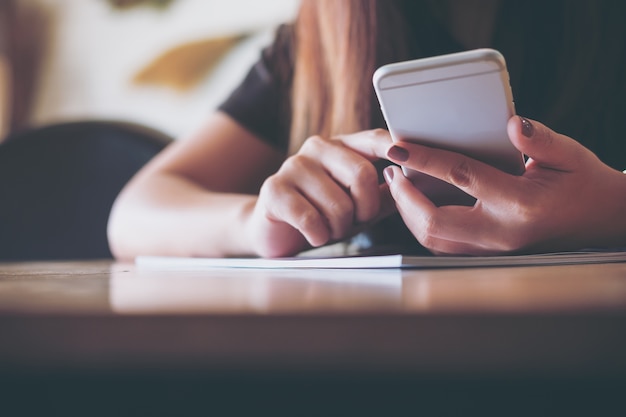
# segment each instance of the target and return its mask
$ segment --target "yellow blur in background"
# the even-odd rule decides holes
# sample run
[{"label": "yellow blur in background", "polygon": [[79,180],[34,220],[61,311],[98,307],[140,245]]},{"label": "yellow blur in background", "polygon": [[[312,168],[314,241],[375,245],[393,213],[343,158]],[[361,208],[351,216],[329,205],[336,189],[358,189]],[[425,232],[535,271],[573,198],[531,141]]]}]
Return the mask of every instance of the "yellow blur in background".
[{"label": "yellow blur in background", "polygon": [[239,82],[257,58],[261,49],[271,41],[274,29],[281,23],[291,21],[295,15],[299,0],[1,0],[0,5],[0,138],[10,131],[68,120],[103,119],[125,120],[146,125],[174,137],[184,137],[198,127],[207,116]]}]

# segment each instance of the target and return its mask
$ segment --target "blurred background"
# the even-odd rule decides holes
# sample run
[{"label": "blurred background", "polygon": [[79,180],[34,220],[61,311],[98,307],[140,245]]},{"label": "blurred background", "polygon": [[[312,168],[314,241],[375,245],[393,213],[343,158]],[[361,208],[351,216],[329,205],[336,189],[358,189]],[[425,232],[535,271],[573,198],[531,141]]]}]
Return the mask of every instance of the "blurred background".
[{"label": "blurred background", "polygon": [[271,41],[275,27],[294,18],[299,0],[0,0],[0,137],[27,127],[36,127],[62,121],[89,120],[123,120],[142,124],[161,131],[176,138],[183,137],[193,131],[238,83],[258,56],[260,49]]}]

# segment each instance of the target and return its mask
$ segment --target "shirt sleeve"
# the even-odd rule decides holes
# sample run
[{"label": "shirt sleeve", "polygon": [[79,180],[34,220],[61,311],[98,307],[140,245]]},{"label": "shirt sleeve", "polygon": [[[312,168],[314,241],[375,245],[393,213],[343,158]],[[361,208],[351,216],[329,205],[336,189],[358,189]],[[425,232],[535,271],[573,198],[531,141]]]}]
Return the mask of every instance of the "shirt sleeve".
[{"label": "shirt sleeve", "polygon": [[279,150],[284,151],[288,149],[291,114],[290,94],[293,69],[293,60],[292,53],[293,33],[292,26],[282,25],[278,29],[273,43],[262,51],[260,58],[252,67],[242,82],[217,109],[227,114],[243,127]]}]

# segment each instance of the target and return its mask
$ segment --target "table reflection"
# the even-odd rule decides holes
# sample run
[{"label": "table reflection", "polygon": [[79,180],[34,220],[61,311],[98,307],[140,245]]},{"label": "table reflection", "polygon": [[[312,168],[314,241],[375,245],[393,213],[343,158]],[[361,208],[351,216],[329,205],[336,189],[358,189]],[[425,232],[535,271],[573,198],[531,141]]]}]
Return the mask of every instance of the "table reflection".
[{"label": "table reflection", "polygon": [[521,312],[599,310],[626,310],[626,264],[606,264],[604,265],[582,265],[539,267],[492,268],[430,270],[406,272],[403,278],[403,308],[409,311],[418,311]]},{"label": "table reflection", "polygon": [[255,313],[360,313],[364,312],[419,313],[529,313],[545,311],[622,311],[626,309],[626,264],[581,265],[569,266],[426,270],[279,270],[208,269],[200,271],[142,270],[133,265],[106,261],[81,262],[33,262],[0,264],[0,312],[92,314],[129,313],[181,314],[196,313],[236,314]]},{"label": "table reflection", "polygon": [[364,270],[327,270],[305,269],[300,270],[228,269],[212,269],[204,271],[183,271],[179,272],[137,269],[133,270],[111,270],[110,301],[113,311],[119,313],[194,313],[221,312],[225,313],[274,312],[303,312],[320,311],[325,312],[359,310],[397,310],[402,308],[402,272],[396,269]]},{"label": "table reflection", "polygon": [[626,310],[626,265],[580,265],[576,266],[427,270],[410,270],[388,269],[373,270],[263,269],[210,269],[203,271],[164,271],[133,268],[112,268],[110,282],[110,303],[113,312],[129,314],[144,313],[182,314],[205,313],[320,313],[405,312],[436,313],[459,312],[523,312],[597,310]]}]

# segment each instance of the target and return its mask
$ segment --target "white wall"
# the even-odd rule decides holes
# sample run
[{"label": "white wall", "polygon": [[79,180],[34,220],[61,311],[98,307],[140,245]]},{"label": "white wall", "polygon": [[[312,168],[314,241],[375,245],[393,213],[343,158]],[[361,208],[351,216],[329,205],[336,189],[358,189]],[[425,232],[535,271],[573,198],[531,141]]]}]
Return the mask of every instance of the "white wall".
[{"label": "white wall", "polygon": [[[33,116],[33,124],[43,124],[57,121],[91,118],[110,118],[136,121],[162,130],[176,137],[183,136],[194,130],[237,84],[250,66],[257,59],[260,48],[269,42],[274,28],[280,23],[291,20],[295,15],[299,0],[176,0],[165,10],[143,7],[122,11],[114,10],[103,0],[30,0],[44,3],[53,10],[54,28],[44,65]],[[191,91],[183,92],[161,87],[137,86],[130,82],[133,76],[164,51],[186,42],[243,32],[256,34],[235,47],[209,76]]]}]

